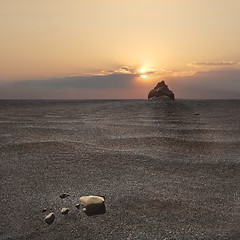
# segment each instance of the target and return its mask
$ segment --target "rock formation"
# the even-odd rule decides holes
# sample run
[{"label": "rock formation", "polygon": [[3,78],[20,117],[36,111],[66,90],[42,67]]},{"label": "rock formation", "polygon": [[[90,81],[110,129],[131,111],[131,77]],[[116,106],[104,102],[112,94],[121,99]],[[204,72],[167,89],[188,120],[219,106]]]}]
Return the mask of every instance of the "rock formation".
[{"label": "rock formation", "polygon": [[165,83],[165,81],[162,81],[158,83],[154,88],[154,89],[151,90],[148,95],[148,99],[169,99],[174,100],[175,98],[174,94],[168,87]]}]

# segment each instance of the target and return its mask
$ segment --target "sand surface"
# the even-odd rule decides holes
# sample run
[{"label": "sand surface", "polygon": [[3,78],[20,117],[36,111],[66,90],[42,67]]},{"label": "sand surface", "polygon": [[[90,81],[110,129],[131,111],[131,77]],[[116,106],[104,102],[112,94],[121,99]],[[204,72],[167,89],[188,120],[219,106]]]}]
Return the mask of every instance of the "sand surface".
[{"label": "sand surface", "polygon": [[[0,239],[57,239],[210,239],[240,239],[240,125],[236,119],[240,119],[239,101],[220,102],[190,101],[181,101],[161,104],[144,101],[40,102],[0,102],[0,163],[1,171],[0,180],[1,198]],[[89,216],[75,207],[82,195],[104,195],[106,200],[106,214]],[[44,221],[44,216],[53,211],[57,217],[52,225],[47,225]],[[69,208],[70,212],[66,215],[60,214],[63,207]],[[58,196],[62,193],[69,193],[69,197],[62,199]],[[45,207],[47,212],[41,213]],[[197,111],[199,116],[193,115]]]}]

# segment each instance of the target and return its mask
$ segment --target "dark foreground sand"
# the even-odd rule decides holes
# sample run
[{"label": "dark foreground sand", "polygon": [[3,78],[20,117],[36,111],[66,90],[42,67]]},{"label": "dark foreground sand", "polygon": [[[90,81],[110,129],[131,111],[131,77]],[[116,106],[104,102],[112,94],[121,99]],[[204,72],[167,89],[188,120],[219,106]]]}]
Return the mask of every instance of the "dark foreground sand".
[{"label": "dark foreground sand", "polygon": [[[204,117],[205,112],[200,108],[200,116],[194,116],[195,109],[189,110],[189,104],[181,103],[176,109],[183,108],[179,113],[175,108],[170,108],[170,112],[164,112],[172,122],[162,119],[159,125],[155,125],[156,116],[148,125],[149,113],[156,110],[152,104],[144,103],[131,115],[136,104],[123,102],[110,109],[111,104],[94,105],[89,113],[89,107],[80,106],[75,103],[70,104],[32,105],[26,104],[1,106],[1,137],[0,148],[1,172],[0,239],[138,239],[240,239],[240,165],[239,161],[240,145],[237,139],[239,132],[239,125],[233,125],[232,129],[211,131]],[[90,194],[106,196],[106,214],[93,216],[88,216],[74,207],[80,196]],[[55,212],[56,218],[52,225],[47,225],[43,218],[50,212]],[[191,123],[184,120],[181,111],[189,111],[192,117]],[[70,212],[64,216],[60,212],[62,207],[70,207]],[[214,141],[215,137],[220,140],[224,135],[232,136],[226,141]],[[69,197],[62,199],[58,196],[63,192],[70,193]],[[183,126],[187,124],[197,126],[188,131]],[[176,125],[175,118],[181,119]],[[221,129],[226,125],[221,122]],[[41,213],[45,207],[47,212]],[[123,122],[124,113],[126,117]]]}]

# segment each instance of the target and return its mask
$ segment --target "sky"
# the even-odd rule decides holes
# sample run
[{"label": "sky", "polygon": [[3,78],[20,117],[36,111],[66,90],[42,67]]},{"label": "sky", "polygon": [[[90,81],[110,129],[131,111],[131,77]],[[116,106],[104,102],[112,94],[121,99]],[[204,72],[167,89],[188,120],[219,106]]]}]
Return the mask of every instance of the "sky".
[{"label": "sky", "polygon": [[107,0],[11,0],[0,0],[0,99],[132,99],[145,99],[150,91],[159,81],[164,80],[177,98],[204,99],[240,99],[240,23],[239,19],[240,5],[240,0]]}]

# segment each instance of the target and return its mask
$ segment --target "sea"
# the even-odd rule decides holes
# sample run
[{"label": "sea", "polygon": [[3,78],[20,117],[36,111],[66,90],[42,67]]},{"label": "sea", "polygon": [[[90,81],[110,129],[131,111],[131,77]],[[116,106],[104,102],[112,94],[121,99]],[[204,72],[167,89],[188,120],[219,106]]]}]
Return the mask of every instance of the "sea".
[{"label": "sea", "polygon": [[[0,239],[177,239],[240,239],[240,100],[191,100],[177,99],[173,101],[127,100],[0,100],[0,213]],[[106,214],[88,216],[82,211],[73,206],[79,202],[79,197],[86,195],[105,196]],[[48,226],[43,219],[50,211],[56,215],[54,223]],[[60,211],[62,207],[70,207],[70,213],[63,217]],[[62,192],[71,195],[65,199],[58,198]]]}]

